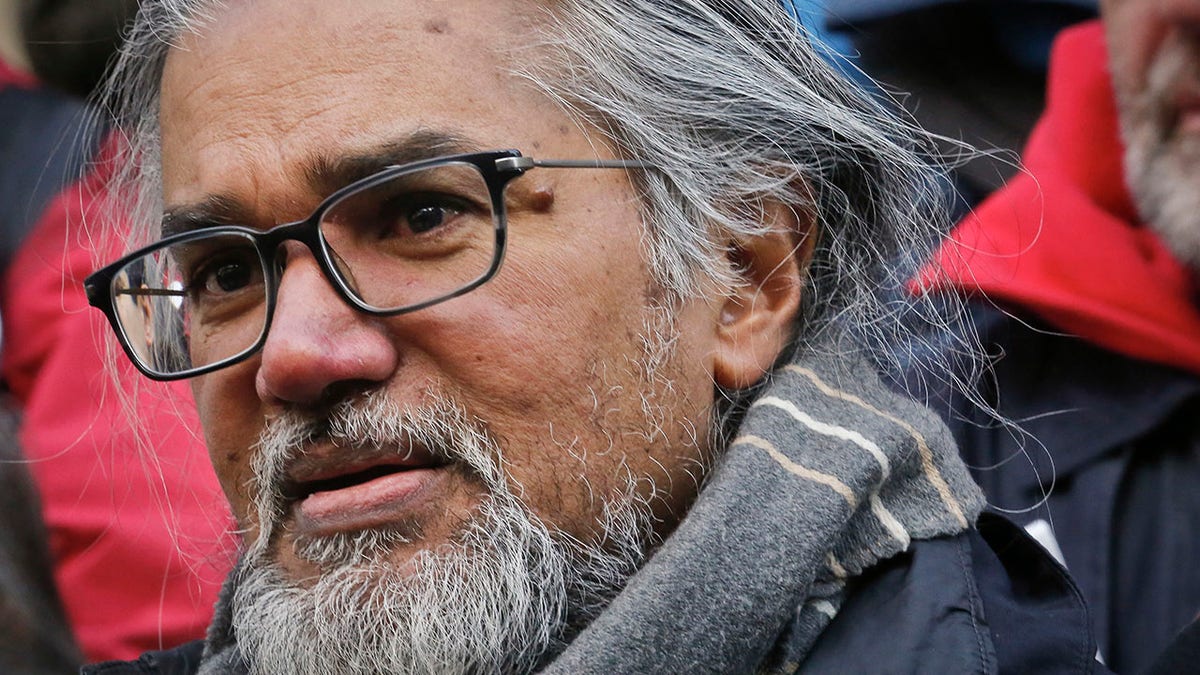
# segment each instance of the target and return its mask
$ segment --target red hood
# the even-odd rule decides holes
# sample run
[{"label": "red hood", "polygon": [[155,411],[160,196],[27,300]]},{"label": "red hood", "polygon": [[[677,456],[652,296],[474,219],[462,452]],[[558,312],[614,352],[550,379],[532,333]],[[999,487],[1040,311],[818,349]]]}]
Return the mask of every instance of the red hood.
[{"label": "red hood", "polygon": [[985,296],[998,303],[1029,311],[1056,328],[1122,354],[1200,373],[1200,313],[1197,309],[1194,278],[1151,231],[1141,226],[1124,180],[1121,143],[1102,27],[1097,21],[1064,31],[1056,42],[1051,61],[1047,108],[1033,131],[1023,159],[1028,170],[986,200],[959,224],[914,282],[914,288]]}]

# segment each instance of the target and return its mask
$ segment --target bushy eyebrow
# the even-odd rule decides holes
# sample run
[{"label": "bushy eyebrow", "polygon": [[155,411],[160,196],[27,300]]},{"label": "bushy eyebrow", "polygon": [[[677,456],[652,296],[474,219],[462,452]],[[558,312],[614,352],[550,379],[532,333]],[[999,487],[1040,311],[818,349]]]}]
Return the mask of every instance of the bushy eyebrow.
[{"label": "bushy eyebrow", "polygon": [[250,222],[250,213],[232,196],[216,194],[207,196],[199,202],[172,208],[165,210],[161,223],[161,236],[165,238],[173,235],[209,227],[233,224],[242,224]]},{"label": "bushy eyebrow", "polygon": [[451,132],[420,130],[404,137],[362,150],[336,156],[316,154],[306,163],[305,176],[309,187],[315,194],[327,195],[349,184],[370,176],[391,166],[405,164],[447,155],[481,150],[478,144],[467,141],[464,136]]},{"label": "bushy eyebrow", "polygon": [[[427,130],[420,130],[404,137],[366,148],[353,150],[341,155],[317,153],[305,162],[302,171],[307,188],[313,194],[324,197],[353,182],[368,177],[389,167],[447,155],[480,150],[480,146],[457,133]],[[214,226],[252,223],[255,218],[252,209],[230,194],[216,194],[207,196],[197,202],[170,207],[164,211],[160,231],[164,238],[176,234]]]}]

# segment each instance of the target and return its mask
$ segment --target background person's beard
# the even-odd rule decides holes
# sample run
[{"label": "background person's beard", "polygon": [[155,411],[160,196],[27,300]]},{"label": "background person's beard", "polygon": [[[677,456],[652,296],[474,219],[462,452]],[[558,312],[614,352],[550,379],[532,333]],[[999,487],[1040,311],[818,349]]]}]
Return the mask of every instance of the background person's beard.
[{"label": "background person's beard", "polygon": [[[381,395],[368,395],[337,405],[324,420],[290,413],[271,421],[263,435],[255,461],[260,535],[247,551],[245,570],[232,603],[239,647],[254,673],[384,673],[524,672],[552,657],[616,595],[640,565],[653,542],[651,508],[630,485],[625,495],[604,505],[603,542],[584,542],[545,526],[509,489],[495,442],[454,403],[439,399],[417,410],[402,411]],[[295,553],[323,570],[313,585],[290,582],[270,553],[285,501],[276,490],[290,455],[312,440],[315,433],[344,446],[406,446],[400,440],[415,439],[440,457],[462,466],[486,486],[487,498],[451,542],[421,551],[402,566],[391,565],[386,557],[394,544],[412,534],[380,530],[295,541]]]},{"label": "background person's beard", "polygon": [[1180,84],[1200,78],[1198,56],[1190,47],[1175,44],[1166,47],[1148,71],[1145,88],[1142,92],[1117,91],[1122,137],[1126,146],[1124,165],[1129,186],[1141,217],[1161,238],[1178,260],[1193,270],[1200,270],[1200,229],[1196,223],[1196,214],[1200,212],[1200,190],[1194,189],[1200,179],[1200,139],[1195,132],[1177,132],[1173,102]]}]

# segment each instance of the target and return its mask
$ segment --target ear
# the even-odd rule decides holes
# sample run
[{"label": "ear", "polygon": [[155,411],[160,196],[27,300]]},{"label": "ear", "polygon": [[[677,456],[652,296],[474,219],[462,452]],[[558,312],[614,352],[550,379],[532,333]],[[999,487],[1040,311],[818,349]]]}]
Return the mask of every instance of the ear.
[{"label": "ear", "polygon": [[734,243],[730,250],[730,264],[742,283],[729,291],[718,316],[716,347],[713,364],[715,382],[724,388],[741,389],[752,386],[764,376],[792,337],[803,290],[802,274],[811,258],[817,236],[812,218],[783,204],[767,203],[762,208],[764,223],[770,227],[766,234]]}]

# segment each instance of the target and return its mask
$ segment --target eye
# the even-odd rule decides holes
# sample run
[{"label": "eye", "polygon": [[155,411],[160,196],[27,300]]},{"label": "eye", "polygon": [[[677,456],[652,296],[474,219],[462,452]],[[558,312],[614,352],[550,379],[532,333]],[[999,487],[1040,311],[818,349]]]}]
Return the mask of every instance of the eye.
[{"label": "eye", "polygon": [[430,193],[412,193],[393,197],[380,205],[381,235],[394,237],[399,236],[428,234],[447,226],[469,209],[469,205],[464,203],[463,199],[446,194]]},{"label": "eye", "polygon": [[189,288],[193,290],[193,295],[200,293],[212,297],[226,296],[263,283],[261,263],[254,249],[240,248],[235,250],[222,251],[209,256],[189,276]]},{"label": "eye", "polygon": [[250,283],[252,272],[248,265],[241,261],[223,263],[212,271],[211,275],[206,279],[206,290],[210,292],[232,292],[243,288]]},{"label": "eye", "polygon": [[437,205],[429,204],[410,209],[405,218],[408,229],[417,234],[428,232],[442,225],[455,216],[459,211],[446,205]]}]

